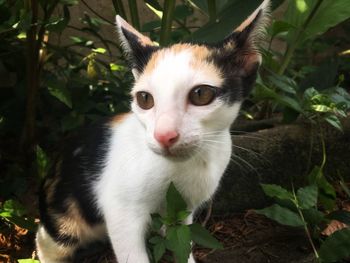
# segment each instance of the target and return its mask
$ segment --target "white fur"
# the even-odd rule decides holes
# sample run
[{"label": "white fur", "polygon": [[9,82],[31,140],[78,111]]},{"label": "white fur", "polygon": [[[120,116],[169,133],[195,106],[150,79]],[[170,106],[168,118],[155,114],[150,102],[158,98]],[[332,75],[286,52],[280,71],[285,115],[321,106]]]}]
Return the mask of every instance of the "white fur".
[{"label": "white fur", "polygon": [[[223,81],[221,74],[205,62],[197,63],[190,49],[177,50],[165,49],[154,68],[146,73],[135,72],[136,82],[132,91],[133,96],[139,91],[146,91],[152,94],[155,106],[148,110],[142,109],[132,100],[132,113],[121,122],[112,127],[112,135],[107,156],[102,174],[96,182],[91,182],[97,206],[106,223],[108,235],[119,263],[149,263],[145,245],[145,238],[151,218],[150,214],[157,212],[163,215],[165,210],[165,195],[169,184],[173,182],[184,198],[190,211],[194,211],[213,196],[230,159],[232,146],[229,129],[238,114],[240,102],[229,105],[219,98],[205,106],[195,106],[189,103],[188,94],[193,87],[204,84],[220,88]],[[40,252],[39,256],[43,263],[63,262],[56,259],[55,252],[70,255],[74,249],[59,251],[60,247],[50,238],[44,228],[40,228],[37,235],[37,247]],[[179,138],[166,154],[161,146],[154,137],[156,131],[170,131],[174,130],[179,134]],[[127,53],[133,52],[121,29],[127,27],[143,40],[139,43],[149,44],[150,40],[132,29],[120,16],[117,20],[119,36]],[[269,1],[265,0],[261,8],[266,9]],[[195,263],[192,254],[187,262]],[[192,223],[192,215],[185,222]],[[255,17],[256,13],[247,20]]]},{"label": "white fur", "polygon": [[67,247],[58,245],[51,237],[47,232],[43,226],[40,226],[36,236],[36,246],[39,258],[41,263],[65,263],[65,261],[62,261],[62,258],[66,258],[72,256],[73,253],[75,249],[75,247]]},{"label": "white fur", "polygon": [[[191,52],[185,51],[175,54],[167,53],[159,64],[150,75],[141,75],[135,86],[133,92],[145,90],[153,94],[155,105],[151,110],[143,110],[133,103],[132,107],[134,112],[130,116],[114,129],[105,169],[95,188],[98,206],[105,217],[108,232],[119,263],[149,263],[145,247],[145,236],[150,220],[150,213],[164,213],[165,192],[172,181],[188,203],[189,209],[193,211],[213,196],[230,159],[232,149],[229,127],[238,114],[240,102],[228,107],[222,100],[217,99],[209,105],[201,107],[190,105],[187,100],[188,93],[191,88],[199,84],[208,84],[219,87],[222,81],[219,76],[215,78],[206,76],[199,68],[195,72],[191,66]],[[180,135],[179,141],[174,145],[175,153],[186,151],[192,153],[184,159],[178,160],[161,155],[161,147],[154,139],[153,135],[160,117],[166,115],[175,123],[166,125],[175,126]],[[188,262],[194,262],[192,255]],[[189,217],[188,224],[193,220]]]}]

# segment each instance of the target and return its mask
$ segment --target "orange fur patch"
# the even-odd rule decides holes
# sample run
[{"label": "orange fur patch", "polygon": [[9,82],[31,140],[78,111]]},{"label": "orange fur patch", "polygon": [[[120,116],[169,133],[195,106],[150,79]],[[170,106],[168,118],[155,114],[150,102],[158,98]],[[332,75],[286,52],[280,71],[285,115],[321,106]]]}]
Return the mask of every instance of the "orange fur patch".
[{"label": "orange fur patch", "polygon": [[125,113],[119,114],[113,117],[111,121],[111,125],[114,126],[121,123],[123,121],[132,113],[129,112],[127,113]]},{"label": "orange fur patch", "polygon": [[[208,63],[207,58],[211,55],[211,51],[205,46],[197,45],[193,45],[186,43],[181,44],[176,44],[168,48],[159,51],[154,53],[150,59],[144,70],[144,74],[150,74],[156,67],[159,61],[161,61],[167,53],[177,54],[186,50],[190,52],[194,56],[191,62],[191,66],[195,69],[200,69],[205,72],[205,74],[209,75],[213,78],[218,78],[216,77],[221,76],[221,72],[212,64]],[[234,48],[234,46],[230,46],[230,48]]]}]

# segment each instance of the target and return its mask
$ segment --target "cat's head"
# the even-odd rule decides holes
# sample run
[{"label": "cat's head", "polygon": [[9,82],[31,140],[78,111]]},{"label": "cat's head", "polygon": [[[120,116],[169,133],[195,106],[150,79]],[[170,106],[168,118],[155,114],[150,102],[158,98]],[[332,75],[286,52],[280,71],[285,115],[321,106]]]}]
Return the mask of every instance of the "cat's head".
[{"label": "cat's head", "polygon": [[122,46],[131,66],[135,81],[131,92],[132,98],[131,108],[145,128],[147,144],[154,152],[167,156],[189,156],[197,152],[209,142],[217,140],[223,131],[227,131],[237,116],[243,99],[247,96],[254,84],[261,58],[257,48],[257,44],[265,27],[268,14],[269,1],[265,0],[257,10],[252,13],[245,21],[226,38],[215,44],[200,44],[182,43],[163,48],[156,45],[147,37],[140,33],[117,15],[117,27]]}]

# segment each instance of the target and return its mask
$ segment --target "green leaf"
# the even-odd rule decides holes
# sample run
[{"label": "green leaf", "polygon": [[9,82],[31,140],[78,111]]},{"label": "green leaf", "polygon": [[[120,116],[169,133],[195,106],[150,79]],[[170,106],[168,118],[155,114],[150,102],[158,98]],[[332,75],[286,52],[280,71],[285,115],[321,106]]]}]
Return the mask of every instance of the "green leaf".
[{"label": "green leaf", "polygon": [[48,171],[49,165],[49,159],[46,154],[43,150],[38,144],[36,147],[36,158],[37,170],[39,178],[41,178],[41,179],[45,177]]},{"label": "green leaf", "polygon": [[256,213],[264,215],[269,218],[276,221],[281,224],[290,226],[299,227],[304,226],[304,224],[299,215],[292,211],[288,209],[275,204],[269,207],[263,209],[257,210],[255,210]]},{"label": "green leaf", "polygon": [[285,76],[281,76],[276,74],[273,74],[268,77],[268,78],[272,84],[273,84],[278,88],[283,91],[290,94],[296,94],[297,85],[294,80]]},{"label": "green leaf", "polygon": [[155,9],[159,11],[162,11],[162,7],[157,0],[146,0],[144,1]]},{"label": "green leaf", "polygon": [[169,250],[173,251],[175,256],[176,260],[177,263],[187,263],[191,249],[191,233],[189,227],[186,225],[179,225],[177,226],[173,226],[168,228],[166,235],[166,246]]},{"label": "green leaf", "polygon": [[316,111],[319,112],[325,113],[326,112],[331,112],[333,111],[332,108],[329,107],[325,105],[321,105],[319,104],[317,105],[312,105],[311,108]]},{"label": "green leaf", "polygon": [[318,95],[319,95],[319,93],[315,88],[311,87],[311,88],[306,89],[303,95],[304,99],[304,100],[308,101],[311,101],[312,98]]},{"label": "green leaf", "polygon": [[69,9],[65,4],[63,8],[64,16],[62,17],[51,17],[49,22],[45,25],[47,30],[54,32],[61,32],[66,28],[69,23],[70,19],[70,14]]},{"label": "green leaf", "polygon": [[161,216],[158,214],[152,214],[151,216],[152,220],[152,224],[151,225],[153,230],[155,231],[159,231],[161,228],[163,224],[162,221]]},{"label": "green leaf", "polygon": [[297,194],[297,198],[299,206],[303,209],[308,209],[316,206],[317,204],[318,193],[318,189],[316,185],[311,185],[306,187],[298,189]]},{"label": "green leaf", "polygon": [[209,23],[205,25],[190,35],[191,40],[195,41],[199,41],[216,42],[219,40],[223,39],[228,35],[246,19],[261,3],[261,0],[253,0],[247,1],[231,0],[217,15],[217,20],[213,23]]},{"label": "green leaf", "polygon": [[342,259],[344,259],[350,256],[350,228],[346,228],[335,232],[325,240],[322,244],[320,248],[319,253],[321,259],[323,263],[332,262],[337,262]]},{"label": "green leaf", "polygon": [[24,216],[28,213],[27,212],[23,205],[22,205],[18,202],[14,200],[9,200],[5,201],[0,211],[0,216],[13,224],[14,224],[20,227],[27,229],[32,232],[36,231],[36,225],[34,221],[34,218]]},{"label": "green leaf", "polygon": [[337,60],[335,59],[327,59],[327,60],[316,67],[303,78],[300,83],[300,88],[303,90],[310,87],[316,87],[318,91],[319,90],[324,90],[334,86],[336,79],[338,75],[339,64]]},{"label": "green leaf", "polygon": [[293,27],[292,25],[284,21],[274,21],[270,29],[270,33],[273,38],[279,34],[287,32]]},{"label": "green leaf", "polygon": [[202,10],[203,11],[207,14],[208,14],[208,7],[207,0],[190,0],[189,2],[197,8]]},{"label": "green leaf", "polygon": [[284,106],[285,106],[289,107],[298,112],[303,112],[303,110],[301,106],[299,101],[291,97],[283,95],[281,95],[277,93],[273,90],[261,83],[257,83],[255,91],[255,96],[256,94],[257,99],[271,99],[280,104]]},{"label": "green leaf", "polygon": [[160,242],[156,244],[155,245],[153,248],[153,253],[155,262],[157,262],[161,259],[164,254],[166,250],[166,248],[165,241],[161,242]]},{"label": "green leaf", "polygon": [[179,222],[180,220],[180,222],[185,220],[191,213],[192,212],[186,211],[181,211],[177,213],[176,217]]},{"label": "green leaf", "polygon": [[197,244],[207,248],[217,249],[221,249],[223,248],[222,244],[209,233],[205,228],[198,224],[192,224],[188,227],[190,227],[191,235],[192,240]]},{"label": "green leaf", "polygon": [[16,27],[19,31],[26,31],[31,27],[32,19],[32,11],[30,10],[21,9],[20,12],[20,18],[19,22]]},{"label": "green leaf", "polygon": [[72,100],[71,95],[69,90],[62,85],[58,85],[54,84],[52,82],[48,84],[48,90],[51,95],[55,97],[63,103],[70,108],[72,108]]},{"label": "green leaf", "polygon": [[61,121],[62,130],[64,131],[68,131],[76,128],[80,126],[84,123],[85,118],[84,115],[80,114],[77,113],[73,111],[68,115],[64,116],[64,117]]},{"label": "green leaf", "polygon": [[101,48],[92,49],[93,52],[97,53],[102,54],[106,53],[107,50],[104,48],[99,47]]},{"label": "green leaf", "polygon": [[18,259],[18,263],[40,263],[40,261],[39,260],[29,259]]},{"label": "green leaf", "polygon": [[[300,39],[300,43],[308,39],[313,38],[325,32],[330,28],[336,25],[350,17],[350,6],[348,0],[324,0],[313,18],[305,30],[305,32]],[[295,30],[291,29],[288,35],[289,35],[288,40],[290,44],[294,40],[298,30],[303,26],[308,16],[318,0],[298,0],[296,1],[289,1],[289,5],[284,17],[286,17],[284,21],[292,25],[296,28]]]},{"label": "green leaf", "polygon": [[324,222],[325,217],[323,213],[319,211],[315,208],[309,208],[311,209],[303,210],[302,211],[302,212],[304,216],[306,222],[310,225],[315,226],[319,225],[323,220]]},{"label": "green leaf", "polygon": [[326,216],[328,219],[335,220],[339,221],[350,226],[350,212],[345,210],[340,210],[332,212]]},{"label": "green leaf", "polygon": [[8,212],[9,214],[14,215],[20,217],[24,216],[26,213],[27,212],[24,206],[18,202],[14,200],[10,199],[10,200],[5,201],[3,205],[1,210],[4,211]]},{"label": "green leaf", "polygon": [[328,210],[332,210],[335,205],[336,193],[334,188],[327,180],[323,174],[322,170],[317,166],[315,166],[309,175],[309,180],[310,184],[315,184],[318,186],[319,190],[319,200],[322,205]]},{"label": "green leaf", "polygon": [[341,122],[337,116],[335,115],[332,115],[328,116],[324,118],[325,120],[326,121],[331,125],[340,131],[343,131],[343,128]]},{"label": "green leaf", "polygon": [[293,196],[291,192],[290,192],[278,185],[270,184],[261,184],[263,190],[266,195],[273,198],[277,198],[283,200],[293,200]]},{"label": "green leaf", "polygon": [[176,217],[179,212],[188,210],[187,209],[187,205],[181,195],[175,187],[175,186],[172,182],[169,186],[166,196],[167,206],[167,217],[168,217],[176,221],[177,218]]}]

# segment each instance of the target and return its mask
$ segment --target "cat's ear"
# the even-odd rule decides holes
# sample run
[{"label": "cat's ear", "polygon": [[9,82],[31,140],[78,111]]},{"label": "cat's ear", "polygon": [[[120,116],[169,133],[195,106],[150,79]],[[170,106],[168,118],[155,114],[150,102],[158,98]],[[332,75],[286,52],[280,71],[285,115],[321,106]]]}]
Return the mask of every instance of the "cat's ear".
[{"label": "cat's ear", "polygon": [[261,55],[258,49],[258,42],[260,42],[264,36],[265,30],[269,20],[270,4],[270,0],[264,0],[260,6],[226,38],[222,42],[217,45],[223,58],[226,58],[221,62],[229,63],[233,63],[240,68],[241,72],[244,76],[248,76],[252,74],[255,74],[258,67],[261,63]]},{"label": "cat's ear", "polygon": [[122,48],[131,67],[134,77],[137,78],[140,74],[147,63],[151,56],[158,48],[151,40],[151,39],[144,35],[139,32],[129,24],[121,17],[117,14],[116,19],[117,30]]}]

